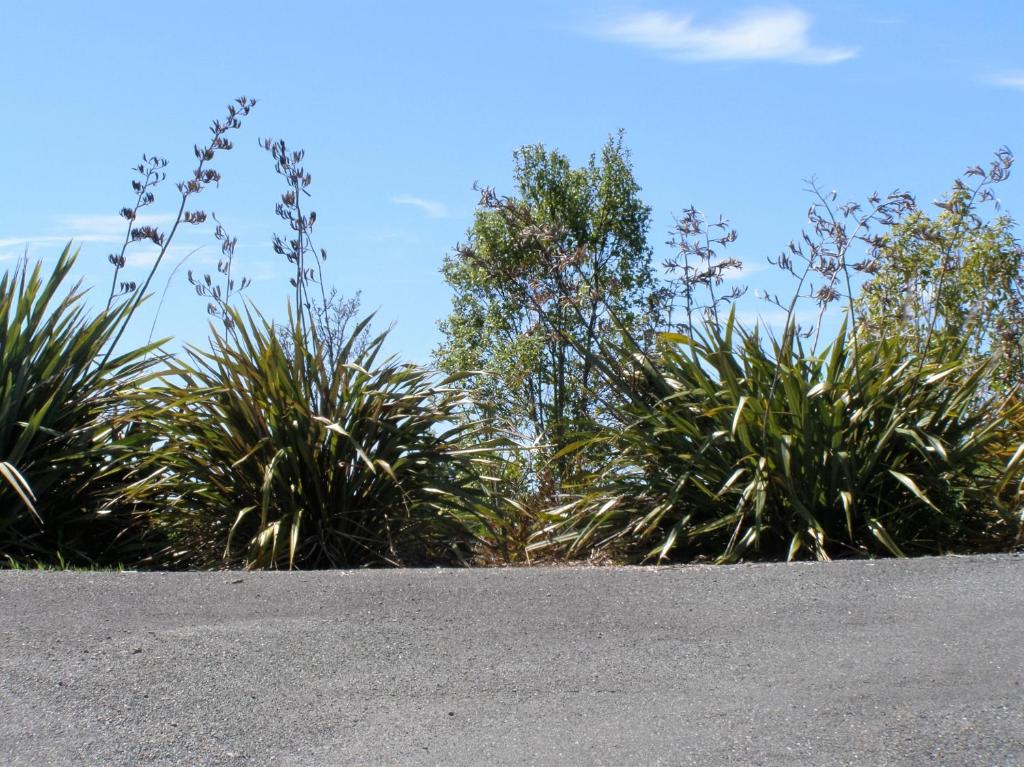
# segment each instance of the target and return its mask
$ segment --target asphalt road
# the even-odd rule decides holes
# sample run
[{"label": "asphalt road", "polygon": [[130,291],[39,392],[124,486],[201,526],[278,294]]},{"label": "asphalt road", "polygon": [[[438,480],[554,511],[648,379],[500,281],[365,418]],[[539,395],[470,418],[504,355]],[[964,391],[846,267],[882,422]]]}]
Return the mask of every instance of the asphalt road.
[{"label": "asphalt road", "polygon": [[1024,765],[1024,556],[720,567],[380,571],[296,573],[0,573],[0,765],[30,765],[527,765]]}]

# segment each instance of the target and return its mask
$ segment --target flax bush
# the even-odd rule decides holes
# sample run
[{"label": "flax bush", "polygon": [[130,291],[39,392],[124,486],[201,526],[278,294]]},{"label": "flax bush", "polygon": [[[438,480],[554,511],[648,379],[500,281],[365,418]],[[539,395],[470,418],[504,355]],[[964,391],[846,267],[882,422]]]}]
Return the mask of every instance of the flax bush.
[{"label": "flax bush", "polygon": [[643,392],[625,408],[626,425],[593,437],[611,444],[616,454],[585,496],[559,510],[551,529],[570,552],[607,548],[625,549],[639,560],[708,557],[721,562],[753,558],[778,559],[927,554],[1007,548],[1020,537],[1021,405],[998,397],[979,402],[987,368],[966,368],[959,348],[936,351],[926,361],[904,355],[898,341],[879,339],[853,347],[844,328],[822,354],[807,354],[792,322],[778,341],[741,329],[731,316],[725,324],[705,323],[703,333],[663,335],[660,356],[637,365]]},{"label": "flax bush", "polygon": [[128,306],[115,303],[107,310],[91,314],[80,284],[69,285],[69,275],[77,257],[67,246],[45,276],[42,263],[20,265],[0,278],[0,556],[11,562],[89,566],[132,562],[146,554],[152,534],[119,498],[133,465],[151,447],[151,437],[138,427],[136,406],[141,388],[153,371],[158,358],[146,356],[153,348],[139,348],[104,356],[125,321]]},{"label": "flax bush", "polygon": [[[140,503],[147,503],[176,544],[166,553],[173,563],[197,566],[286,567],[319,568],[457,562],[469,550],[471,521],[483,499],[471,478],[472,462],[489,450],[457,448],[477,427],[461,415],[468,405],[467,393],[421,368],[381,357],[383,334],[354,349],[368,321],[357,324],[344,347],[329,354],[313,327],[275,326],[257,314],[232,311],[231,331],[214,335],[209,350],[192,349],[189,362],[177,365],[154,390],[149,424],[167,442],[147,460],[132,495]],[[279,335],[289,331],[288,352]]]}]

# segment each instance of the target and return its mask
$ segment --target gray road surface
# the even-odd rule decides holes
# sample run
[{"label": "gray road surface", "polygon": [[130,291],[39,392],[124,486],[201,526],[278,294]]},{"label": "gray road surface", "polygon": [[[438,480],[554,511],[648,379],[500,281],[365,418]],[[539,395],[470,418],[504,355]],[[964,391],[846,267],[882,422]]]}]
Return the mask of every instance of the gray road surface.
[{"label": "gray road surface", "polygon": [[535,765],[1024,765],[1024,556],[730,567],[375,571],[299,573],[0,573],[0,763],[6,767],[46,765]]}]

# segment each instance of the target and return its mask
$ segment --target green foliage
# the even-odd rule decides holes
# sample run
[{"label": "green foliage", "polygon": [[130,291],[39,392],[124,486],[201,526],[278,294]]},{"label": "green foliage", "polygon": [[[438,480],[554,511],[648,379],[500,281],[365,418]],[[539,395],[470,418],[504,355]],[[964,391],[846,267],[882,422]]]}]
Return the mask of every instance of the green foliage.
[{"label": "green foliage", "polygon": [[47,276],[38,262],[30,272],[24,263],[0,278],[0,555],[11,561],[79,566],[116,564],[142,557],[147,547],[143,528],[119,497],[132,463],[152,445],[135,422],[135,402],[155,363],[146,357],[153,347],[132,350],[97,363],[123,324],[128,308],[119,304],[90,318],[79,284],[64,289],[76,257],[67,246]]},{"label": "green foliage", "polygon": [[565,460],[540,469],[550,455],[565,446],[575,432],[588,429],[595,418],[600,397],[590,355],[579,352],[597,349],[601,337],[609,332],[610,311],[631,328],[649,327],[654,286],[646,237],[651,210],[639,200],[639,190],[621,134],[607,142],[599,158],[592,156],[586,166],[575,169],[564,155],[539,145],[524,147],[514,154],[517,198],[501,198],[485,189],[465,246],[446,257],[442,271],[454,293],[452,314],[440,325],[445,338],[435,357],[444,371],[481,371],[467,380],[497,419],[519,435],[521,444],[541,447],[519,478],[520,486],[550,496],[573,474]]},{"label": "green foliage", "polygon": [[[935,217],[926,217],[904,191],[840,206],[812,182],[808,233],[774,262],[797,281],[792,301],[769,298],[790,317],[781,339],[747,331],[719,315],[745,288],[721,283],[741,262],[723,255],[737,233],[691,206],[678,221],[672,243],[679,252],[656,273],[647,240],[651,211],[642,201],[620,133],[582,168],[538,144],[515,152],[515,198],[484,190],[466,243],[445,259],[443,272],[455,295],[436,360],[447,377],[383,356],[385,335],[372,336],[368,319],[352,327],[359,305],[327,290],[321,273],[327,250],[315,247],[304,153],[278,140],[261,142],[287,186],[275,208],[288,233],[273,238],[273,249],[292,266],[293,311],[282,325],[231,305],[249,282],[233,269],[234,241],[218,222],[219,276],[188,277],[219,321],[208,347],[177,356],[154,354],[156,345],[120,353],[118,347],[181,223],[202,224],[208,216],[186,205],[221,176],[209,164],[255,103],[242,97],[214,125],[190,178],[179,184],[178,212],[167,234],[138,221],[164,177],[165,159],[143,156],[133,204],[121,210],[127,229],[104,308],[91,314],[79,285],[64,289],[76,257],[66,248],[49,275],[21,264],[0,278],[0,562],[10,567],[96,568],[117,565],[277,568],[534,561],[534,557],[575,556],[669,560],[908,555],[1012,548],[1024,543],[1024,352],[1024,255],[1009,217],[984,219],[977,208],[1008,175],[1013,155],[1002,149],[972,188],[959,180]],[[120,280],[130,244],[146,241],[160,250],[142,285]],[[823,314],[842,300],[851,326],[818,354]],[[802,336],[793,321],[799,302],[815,302],[819,320]],[[867,244],[870,258],[851,263],[853,243]],[[872,275],[857,297],[853,270]]]},{"label": "green foliage", "polygon": [[959,182],[940,205],[941,212],[933,218],[918,210],[892,226],[876,245],[873,267],[875,275],[855,302],[865,334],[900,336],[912,354],[929,356],[931,341],[964,339],[970,359],[978,363],[992,353],[1001,357],[993,372],[995,388],[1005,392],[1024,383],[1024,348],[1020,339],[1024,324],[1024,249],[1015,237],[1015,221],[1006,215],[990,220],[982,219],[977,209],[977,193]]},{"label": "green foliage", "polygon": [[884,339],[859,343],[857,357],[844,329],[820,357],[806,354],[791,322],[780,340],[765,340],[736,326],[731,315],[724,328],[711,323],[693,337],[666,333],[658,361],[644,360],[638,370],[646,396],[633,397],[631,426],[601,434],[616,456],[594,483],[595,490],[560,512],[553,530],[570,551],[623,547],[643,559],[709,557],[725,562],[739,559],[933,554],[1010,546],[1020,532],[1016,493],[1021,476],[1022,406],[995,397],[977,406],[985,368],[966,370],[963,362],[924,362],[905,355],[901,343]]},{"label": "green foliage", "polygon": [[330,355],[313,327],[301,331],[294,318],[289,324],[289,354],[282,345],[278,329],[257,315],[232,312],[231,333],[214,336],[210,351],[191,351],[191,362],[169,372],[162,386],[154,390],[150,427],[167,442],[146,461],[132,497],[148,505],[159,524],[169,530],[176,547],[169,555],[181,565],[310,568],[455,562],[469,541],[468,526],[482,497],[469,477],[473,459],[487,449],[459,450],[458,443],[471,440],[476,426],[462,418],[468,396],[449,379],[437,382],[428,371],[390,359],[377,361],[385,338],[382,334],[355,351],[369,319],[357,325],[341,353]]}]

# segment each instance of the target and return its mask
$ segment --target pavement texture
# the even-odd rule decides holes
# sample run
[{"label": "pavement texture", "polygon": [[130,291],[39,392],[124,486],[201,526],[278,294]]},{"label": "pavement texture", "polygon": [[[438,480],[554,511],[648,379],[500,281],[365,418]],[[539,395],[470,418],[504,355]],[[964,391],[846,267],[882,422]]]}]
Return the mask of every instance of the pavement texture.
[{"label": "pavement texture", "polygon": [[564,568],[253,573],[0,572],[0,764],[9,767],[48,765],[596,765],[1024,765],[1024,556],[1007,555],[883,561],[664,568]]}]

